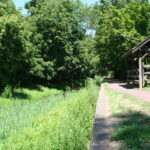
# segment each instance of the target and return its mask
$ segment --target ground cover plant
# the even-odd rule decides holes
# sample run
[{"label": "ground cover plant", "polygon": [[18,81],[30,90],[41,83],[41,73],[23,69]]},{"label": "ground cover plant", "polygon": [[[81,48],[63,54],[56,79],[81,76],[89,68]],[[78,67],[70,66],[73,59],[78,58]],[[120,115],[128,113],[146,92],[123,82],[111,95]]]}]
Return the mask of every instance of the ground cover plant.
[{"label": "ground cover plant", "polygon": [[142,89],[142,90],[149,91],[150,91],[150,82],[148,82],[147,86]]},{"label": "ground cover plant", "polygon": [[114,124],[114,133],[112,137],[113,142],[114,141],[118,141],[120,144],[120,149],[123,150],[131,149],[134,150],[146,150],[150,149],[150,142],[149,144],[150,138],[150,130],[149,126],[150,120],[150,103],[142,101],[143,100],[138,99],[135,97],[128,94],[124,94],[124,93],[112,90],[105,86],[105,90],[109,98],[110,108],[112,115],[116,120]]},{"label": "ground cover plant", "polygon": [[[11,115],[7,113],[6,115],[5,112],[2,116],[8,115],[7,121],[1,126],[6,128],[11,128],[10,124],[12,121],[15,125],[15,128],[19,128],[12,134],[8,133],[4,137],[2,133],[0,133],[2,141],[1,142],[1,149],[14,150],[50,150],[48,149],[55,150],[84,150],[88,149],[90,137],[92,132],[93,118],[95,110],[95,107],[99,89],[95,82],[93,80],[89,80],[87,86],[83,88],[78,91],[69,91],[64,94],[66,95],[58,95],[54,97],[50,97],[47,99],[40,101],[34,101],[34,104],[26,102],[20,106],[16,105],[16,109],[8,111],[14,116],[10,123],[6,122],[11,119]],[[54,106],[54,104],[60,102],[58,101],[63,101],[60,103],[51,110],[50,108]],[[2,117],[1,120],[4,121],[4,117]],[[2,131],[4,129],[1,129],[1,132],[6,133]],[[29,119],[32,117],[32,120]]]},{"label": "ground cover plant", "polygon": [[[0,97],[0,105],[1,103],[0,110],[0,145],[1,145],[3,140],[10,136],[13,133],[17,132],[17,131],[26,127],[30,127],[34,121],[34,119],[32,119],[38,115],[40,115],[45,114],[53,108],[59,104],[59,102],[64,100],[63,92],[59,90],[47,88],[48,87],[38,86],[36,86],[36,89],[32,89],[23,88],[15,89],[15,94],[14,96],[13,94],[11,98],[6,98]],[[38,87],[38,91],[37,88],[37,87]]]},{"label": "ground cover plant", "polygon": [[8,89],[1,93],[0,100],[0,108],[6,108],[12,106],[14,104],[19,103],[17,102],[22,102],[32,100],[42,100],[52,95],[58,95],[64,92],[61,91],[63,90],[58,90],[55,88],[50,88],[43,86],[37,85],[33,85],[35,86],[30,86],[30,89],[29,87],[27,88],[21,88],[21,87],[13,89],[13,94],[11,90],[10,92],[10,89]]}]

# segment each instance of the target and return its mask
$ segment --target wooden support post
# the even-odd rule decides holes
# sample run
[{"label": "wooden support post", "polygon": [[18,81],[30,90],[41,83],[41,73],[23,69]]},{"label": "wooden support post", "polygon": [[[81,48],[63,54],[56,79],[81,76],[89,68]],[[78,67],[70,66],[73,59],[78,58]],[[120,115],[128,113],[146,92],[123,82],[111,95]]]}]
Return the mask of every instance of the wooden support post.
[{"label": "wooden support post", "polygon": [[143,86],[143,70],[142,57],[143,56],[139,55],[139,88],[141,89]]},{"label": "wooden support post", "polygon": [[145,74],[144,65],[144,61],[143,61],[146,56],[148,56],[149,53],[145,53],[142,57],[142,62],[143,60],[142,64],[142,68],[143,72],[142,71],[143,81],[143,87],[145,87],[146,83]]},{"label": "wooden support post", "polygon": [[145,87],[145,79],[144,73],[144,69],[143,65],[144,67],[144,62],[142,62],[142,78],[143,82],[142,80],[142,86]]}]

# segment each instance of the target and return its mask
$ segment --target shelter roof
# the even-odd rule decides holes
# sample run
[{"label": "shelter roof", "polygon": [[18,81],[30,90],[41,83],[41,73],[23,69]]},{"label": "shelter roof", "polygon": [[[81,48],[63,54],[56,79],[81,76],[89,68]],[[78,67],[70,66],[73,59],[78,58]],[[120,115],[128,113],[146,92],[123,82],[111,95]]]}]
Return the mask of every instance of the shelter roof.
[{"label": "shelter roof", "polygon": [[[142,41],[135,46],[129,51],[122,56],[125,58],[130,57],[130,56],[135,54],[136,53],[140,50],[142,51],[142,48],[149,43],[150,43],[150,37],[148,37],[148,38]],[[147,51],[150,51],[150,49],[147,49]],[[144,50],[145,50],[145,49],[144,48]]]}]

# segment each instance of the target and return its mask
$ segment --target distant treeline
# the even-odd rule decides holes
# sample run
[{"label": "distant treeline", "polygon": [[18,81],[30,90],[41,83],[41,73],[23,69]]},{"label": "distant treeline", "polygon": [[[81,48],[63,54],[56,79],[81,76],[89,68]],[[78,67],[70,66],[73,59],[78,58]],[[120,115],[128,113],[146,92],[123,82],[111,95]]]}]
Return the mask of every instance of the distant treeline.
[{"label": "distant treeline", "polygon": [[[28,16],[23,16],[15,7],[15,6],[11,0],[0,0],[0,87],[2,89],[8,85],[14,87],[22,85],[29,85],[37,82],[41,84],[54,82],[55,83],[62,83],[72,85],[76,82],[89,77],[93,77],[98,74],[107,75],[110,71],[114,71],[116,76],[123,77],[120,75],[124,72],[125,64],[121,57],[122,55],[138,42],[148,36],[150,31],[150,6],[148,0],[102,0],[93,6],[86,6],[79,1],[71,0],[32,0],[25,4],[25,8],[28,9]],[[92,29],[96,30],[96,36],[86,35],[86,29]]]}]

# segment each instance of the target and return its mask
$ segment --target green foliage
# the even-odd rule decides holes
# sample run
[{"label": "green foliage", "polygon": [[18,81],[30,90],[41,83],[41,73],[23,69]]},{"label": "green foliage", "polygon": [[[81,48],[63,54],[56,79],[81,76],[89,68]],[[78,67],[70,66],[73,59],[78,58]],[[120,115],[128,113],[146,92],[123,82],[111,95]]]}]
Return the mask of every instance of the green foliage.
[{"label": "green foliage", "polygon": [[[52,81],[60,82],[64,82],[69,85],[71,85],[78,80],[84,79],[89,76],[94,76],[95,72],[96,64],[98,60],[93,49],[94,41],[88,37],[85,37],[85,30],[83,26],[85,7],[79,1],[65,0],[60,1],[60,0],[55,1],[51,0],[44,1],[42,0],[32,0],[25,5],[29,9],[30,15],[24,19],[16,10],[13,3],[10,1],[4,1],[0,2],[1,11],[0,24],[0,64],[1,62],[0,71],[0,88],[4,88],[3,89],[9,85],[13,88],[21,85],[32,84],[33,81],[39,83]],[[95,66],[94,68],[91,66]]]},{"label": "green foliage", "polygon": [[63,91],[62,90],[58,90],[54,88],[50,88],[38,85],[34,85],[29,88],[18,88],[12,89],[12,87],[10,86],[6,86],[6,88],[5,88],[3,93],[1,94],[0,101],[0,108],[6,108],[13,105],[14,104],[18,103],[20,101],[28,101],[45,100],[43,99],[50,97],[48,96],[61,95],[63,94]]},{"label": "green foliage", "polygon": [[8,15],[13,14],[18,14],[17,10],[16,10],[15,6],[12,1],[13,0],[0,0],[0,16]]},{"label": "green foliage", "polygon": [[31,88],[19,88],[15,89],[13,95],[14,93],[13,98],[16,99],[21,99],[36,100],[42,100],[52,95],[59,95],[63,94],[63,91],[52,88],[50,90],[50,88],[38,85],[32,87],[31,85]]},{"label": "green foliage", "polygon": [[1,95],[2,97],[7,98],[12,98],[12,94],[13,90],[11,86],[9,85],[7,85],[4,89],[3,93]]},{"label": "green foliage", "polygon": [[[99,7],[99,13],[98,22],[96,28],[97,31],[95,41],[96,39],[96,46],[97,54],[99,55],[100,59],[100,63],[101,73],[105,74],[109,71],[115,71],[115,76],[121,76],[123,71],[125,71],[125,67],[122,56],[124,53],[128,51],[139,42],[149,35],[149,30],[150,24],[149,26],[150,5],[144,1],[133,0],[133,1],[115,1],[109,2],[104,0],[100,2],[102,3]],[[126,3],[122,5],[122,2]]]},{"label": "green foliage", "polygon": [[16,15],[8,15],[10,16],[6,16],[0,17],[0,65],[1,63],[0,70],[0,78],[1,86],[5,86],[8,84],[14,87],[15,86],[19,84],[21,82],[26,82],[26,77],[27,79],[28,74],[32,74],[33,70],[36,71],[40,71],[40,68],[37,68],[37,70],[35,70],[35,62],[34,57],[35,58],[37,54],[37,50],[34,47],[30,41],[30,37],[31,33],[28,30],[28,25],[26,21],[20,16]]},{"label": "green foliage", "polygon": [[35,87],[32,87],[32,89],[15,89],[12,96],[12,99],[4,98],[0,97],[0,127],[1,125],[0,134],[0,145],[2,144],[2,140],[6,139],[7,138],[12,134],[27,127],[31,127],[34,120],[33,118],[39,115],[45,114],[53,108],[57,106],[60,102],[64,100],[63,92],[56,89],[50,89],[46,87],[38,86]]},{"label": "green foliage", "polygon": [[98,74],[99,70],[98,67],[99,61],[99,57],[97,55],[95,47],[95,41],[93,37],[91,36],[87,36],[81,41],[80,42],[79,46],[80,50],[80,54],[79,56],[81,63],[82,61],[82,76],[89,77],[94,77],[94,75]]},{"label": "green foliage", "polygon": [[[92,128],[93,121],[93,117],[96,103],[98,92],[98,88],[93,81],[92,79],[88,80],[88,85],[84,88],[78,91],[73,91],[65,93],[65,100],[59,105],[48,113],[44,115],[38,115],[32,123],[32,126],[25,126],[28,127],[15,133],[11,135],[5,140],[2,143],[2,149],[21,150],[39,150],[50,150],[48,149],[55,150],[84,150],[88,149],[88,146]],[[24,120],[29,121],[25,116],[30,113],[31,117],[33,113],[36,109],[32,109],[36,106],[38,110],[43,111],[46,105],[43,108],[43,103],[46,103],[48,106],[48,100],[40,102],[37,106],[30,103],[30,109],[27,103],[21,106],[21,108],[29,111],[24,111],[23,115],[21,111],[22,117],[23,119],[19,117],[20,123],[25,121]],[[52,98],[50,98],[49,103],[54,102]],[[59,98],[55,98],[56,104]],[[10,124],[6,124],[7,127]],[[17,112],[18,109],[14,111]],[[63,97],[60,98],[63,99]]]},{"label": "green foliage", "polygon": [[105,80],[105,77],[103,76],[95,76],[95,81],[98,86],[100,86],[102,82],[106,81]]},{"label": "green foliage", "polygon": [[[83,5],[80,1],[68,0],[32,0],[27,3],[25,7],[29,10],[29,15],[24,18],[16,10],[11,0],[0,1],[0,83],[0,88],[3,89],[8,85],[12,86],[12,88],[22,85],[36,83],[40,84],[52,82],[63,83],[73,87],[78,82],[88,77],[93,77],[98,74],[109,75],[109,72],[114,72],[114,76],[122,78],[126,71],[126,67],[122,57],[123,54],[140,41],[149,35],[149,31],[150,27],[149,23],[150,9],[150,5],[147,0],[102,0],[98,3],[90,7]],[[96,37],[94,38],[85,34],[89,28],[96,29]]]},{"label": "green foliage", "polygon": [[[81,45],[83,39],[84,41],[85,31],[82,26],[83,16],[83,8],[80,2],[62,0],[62,1],[58,0],[56,1],[44,1],[46,2],[30,1],[30,5],[34,3],[33,7],[29,7],[29,11],[32,15],[28,17],[28,20],[32,26],[33,33],[33,37],[32,41],[37,47],[40,51],[39,53],[44,62],[43,69],[43,74],[44,74],[43,78],[48,80],[52,80],[63,82],[65,81],[67,84],[71,84],[76,81],[86,77],[90,74],[94,74],[94,71],[90,69],[94,66],[92,50],[87,47],[82,47],[87,40]],[[86,62],[90,59],[88,58],[92,58],[91,62]],[[91,47],[93,44],[91,42]]]}]

